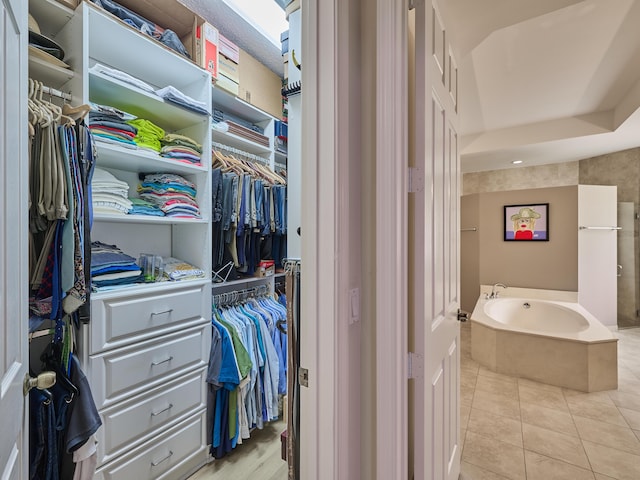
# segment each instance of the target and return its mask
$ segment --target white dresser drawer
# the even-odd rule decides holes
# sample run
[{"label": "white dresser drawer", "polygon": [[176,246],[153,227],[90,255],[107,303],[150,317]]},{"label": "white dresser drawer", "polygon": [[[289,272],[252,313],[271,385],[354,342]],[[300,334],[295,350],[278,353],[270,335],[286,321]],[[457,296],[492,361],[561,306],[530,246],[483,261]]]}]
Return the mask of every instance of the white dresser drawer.
[{"label": "white dresser drawer", "polygon": [[205,411],[189,418],[169,429],[161,435],[145,443],[113,462],[97,469],[94,480],[144,480],[159,479],[174,480],[185,477],[207,461],[207,449],[204,439],[204,431],[206,427]]},{"label": "white dresser drawer", "polygon": [[91,382],[95,403],[99,410],[107,407],[119,401],[154,387],[193,370],[206,366],[209,355],[211,336],[210,323],[207,323],[136,344],[89,357],[88,376]]},{"label": "white dresser drawer", "polygon": [[140,341],[165,332],[173,331],[210,320],[211,315],[210,294],[210,284],[204,283],[182,286],[176,283],[166,283],[151,292],[138,292],[131,294],[119,294],[99,297],[91,302],[91,325],[89,354],[93,354]]},{"label": "white dresser drawer", "polygon": [[157,435],[157,431],[169,424],[191,415],[198,410],[206,409],[206,367],[156,387],[150,391],[102,411],[103,427],[97,431],[98,445],[98,465],[107,463],[119,455],[128,451],[133,447]]}]

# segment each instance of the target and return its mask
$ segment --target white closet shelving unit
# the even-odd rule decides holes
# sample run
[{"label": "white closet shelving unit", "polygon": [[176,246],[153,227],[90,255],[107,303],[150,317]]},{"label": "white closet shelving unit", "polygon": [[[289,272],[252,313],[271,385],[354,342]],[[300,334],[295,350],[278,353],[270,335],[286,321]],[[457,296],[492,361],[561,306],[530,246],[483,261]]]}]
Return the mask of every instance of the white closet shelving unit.
[{"label": "white closet shelving unit", "polygon": [[[29,0],[29,12],[37,22],[42,34],[59,42],[68,54],[64,37],[68,29],[68,24],[74,15],[74,11],[67,7],[53,0]],[[68,82],[76,76],[73,62],[67,60],[66,63],[70,65],[69,69],[52,64],[35,56],[29,55],[29,77],[41,81],[47,86],[68,92]]]},{"label": "white closet shelving unit", "polygon": [[269,138],[269,147],[229,132],[223,132],[212,128],[212,136],[213,142],[254,155],[263,159],[263,163],[267,165],[273,169],[276,162],[280,164],[286,163],[282,158],[281,154],[275,152],[274,126],[275,118],[271,115],[220,88],[213,86],[212,91],[212,100],[213,108],[233,115],[258,126],[263,130],[262,134]]},{"label": "white closet shelving unit", "polygon": [[81,101],[109,105],[154,122],[168,132],[186,135],[204,145],[201,166],[171,160],[144,150],[135,150],[96,141],[97,165],[130,185],[129,195],[135,196],[140,173],[177,173],[195,184],[202,219],[188,219],[131,215],[94,215],[91,239],[115,245],[136,259],[142,252],[175,257],[205,270],[207,277],[199,280],[139,284],[91,293],[91,322],[83,326],[79,346],[80,356],[103,422],[98,432],[98,460],[97,479],[121,479],[184,478],[207,462],[206,403],[206,377],[211,335],[211,251],[206,246],[211,244],[210,118],[170,103],[155,95],[108,76],[88,71],[96,63],[122,71],[156,88],[171,85],[196,100],[211,104],[211,82],[209,74],[188,60],[133,29],[91,3],[85,2],[75,11],[68,34],[76,38],[68,57],[76,67],[76,74],[70,81],[73,91],[82,92]]}]

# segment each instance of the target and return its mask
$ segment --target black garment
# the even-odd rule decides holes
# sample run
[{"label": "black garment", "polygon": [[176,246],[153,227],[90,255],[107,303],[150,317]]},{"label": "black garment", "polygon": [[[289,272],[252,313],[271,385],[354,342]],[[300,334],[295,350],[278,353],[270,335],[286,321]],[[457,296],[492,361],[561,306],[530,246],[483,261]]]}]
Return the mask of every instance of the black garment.
[{"label": "black garment", "polygon": [[67,413],[67,424],[64,432],[63,443],[58,453],[63,456],[60,479],[72,478],[75,467],[73,460],[73,452],[83,446],[102,424],[92,394],[89,383],[74,354],[71,360],[71,382],[78,388],[78,393],[73,400]]}]

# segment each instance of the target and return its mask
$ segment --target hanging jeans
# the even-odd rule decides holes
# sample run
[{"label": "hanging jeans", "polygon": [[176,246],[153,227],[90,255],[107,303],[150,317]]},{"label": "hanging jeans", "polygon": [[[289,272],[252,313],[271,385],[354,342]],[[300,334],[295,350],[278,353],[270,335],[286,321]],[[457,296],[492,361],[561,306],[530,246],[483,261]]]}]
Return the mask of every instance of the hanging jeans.
[{"label": "hanging jeans", "polygon": [[30,461],[29,466],[29,480],[59,480],[59,467],[58,462],[59,458],[57,446],[56,417],[54,403],[51,398],[42,391],[34,388],[29,393],[30,415],[29,450]]}]

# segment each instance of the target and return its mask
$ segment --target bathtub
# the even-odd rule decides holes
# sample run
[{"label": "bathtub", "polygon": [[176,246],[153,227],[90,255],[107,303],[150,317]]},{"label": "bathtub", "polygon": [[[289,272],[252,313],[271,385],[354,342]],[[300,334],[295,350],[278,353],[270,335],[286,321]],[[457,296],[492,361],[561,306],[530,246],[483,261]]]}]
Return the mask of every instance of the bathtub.
[{"label": "bathtub", "polygon": [[577,302],[577,293],[515,288],[507,288],[498,299],[485,299],[485,292],[491,288],[484,286],[471,316],[471,353],[474,360],[495,372],[526,378],[544,383],[586,392],[617,389],[617,337]]}]

